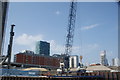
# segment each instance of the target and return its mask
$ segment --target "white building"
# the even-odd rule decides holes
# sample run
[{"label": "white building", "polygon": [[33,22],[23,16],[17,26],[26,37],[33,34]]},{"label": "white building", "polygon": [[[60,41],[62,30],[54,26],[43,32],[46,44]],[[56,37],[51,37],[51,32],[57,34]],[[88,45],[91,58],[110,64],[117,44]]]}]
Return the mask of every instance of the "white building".
[{"label": "white building", "polygon": [[106,51],[104,50],[105,51],[101,51],[100,54],[100,64],[106,66],[108,66],[108,61],[106,57]]},{"label": "white building", "polygon": [[70,56],[69,59],[69,67],[72,68],[77,68],[78,66],[78,56],[76,55],[72,56]]},{"label": "white building", "polygon": [[120,66],[120,62],[119,58],[115,58],[113,59],[112,60],[112,65],[115,66]]}]

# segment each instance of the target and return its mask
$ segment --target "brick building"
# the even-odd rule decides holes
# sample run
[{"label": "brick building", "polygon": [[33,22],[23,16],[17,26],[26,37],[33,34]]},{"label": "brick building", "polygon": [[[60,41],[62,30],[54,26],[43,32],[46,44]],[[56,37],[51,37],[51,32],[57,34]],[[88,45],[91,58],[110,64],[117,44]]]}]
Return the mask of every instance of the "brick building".
[{"label": "brick building", "polygon": [[27,64],[39,65],[46,66],[59,67],[60,65],[60,58],[56,57],[48,56],[43,56],[38,54],[23,52],[16,54],[14,58],[14,62],[18,63]]}]

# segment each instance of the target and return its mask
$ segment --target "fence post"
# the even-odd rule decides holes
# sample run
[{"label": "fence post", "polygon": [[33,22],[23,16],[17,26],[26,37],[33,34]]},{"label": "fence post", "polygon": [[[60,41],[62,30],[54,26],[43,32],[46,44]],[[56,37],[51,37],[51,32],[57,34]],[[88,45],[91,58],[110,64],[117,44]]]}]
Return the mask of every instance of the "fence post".
[{"label": "fence post", "polygon": [[116,72],[116,74],[117,80],[120,80],[119,77],[120,77],[120,73]]},{"label": "fence post", "polygon": [[114,73],[112,71],[112,80],[114,80]]}]

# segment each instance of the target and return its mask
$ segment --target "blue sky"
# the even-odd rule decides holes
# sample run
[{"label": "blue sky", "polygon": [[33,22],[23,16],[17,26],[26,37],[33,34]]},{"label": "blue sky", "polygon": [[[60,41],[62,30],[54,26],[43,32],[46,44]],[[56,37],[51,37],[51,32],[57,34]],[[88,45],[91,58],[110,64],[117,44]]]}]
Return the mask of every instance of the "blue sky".
[{"label": "blue sky", "polygon": [[[13,54],[17,54],[16,53],[26,49],[33,50],[34,52],[35,43],[36,41],[41,40],[47,41],[51,43],[51,55],[55,53],[64,53],[64,47],[66,38],[68,22],[69,9],[70,7],[69,2],[17,2],[12,2],[9,4],[8,23],[7,21],[5,48],[4,53],[6,53],[7,49],[6,45],[8,44],[10,27],[10,26],[13,22],[16,26],[14,30],[15,32],[14,42],[13,49]],[[100,52],[100,51],[105,50],[107,51],[107,57],[110,63],[111,59],[117,57],[118,51],[118,8],[117,3],[113,2],[78,2],[77,5],[77,14],[75,31],[73,47],[73,51],[72,55],[82,55],[83,57],[83,62],[86,63],[99,63],[100,57],[99,58]]]}]

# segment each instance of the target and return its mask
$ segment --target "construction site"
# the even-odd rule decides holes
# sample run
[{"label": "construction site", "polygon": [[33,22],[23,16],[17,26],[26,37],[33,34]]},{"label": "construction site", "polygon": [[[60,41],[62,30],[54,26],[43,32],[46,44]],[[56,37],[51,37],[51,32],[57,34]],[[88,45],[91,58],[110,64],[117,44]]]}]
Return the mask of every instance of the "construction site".
[{"label": "construction site", "polygon": [[[14,37],[17,32],[14,32],[14,28],[17,28],[15,24],[10,25],[9,42],[7,46],[7,51],[6,56],[4,53],[3,55],[3,50],[5,39],[6,34],[5,31],[7,27],[6,28],[7,19],[9,11],[9,3],[11,3],[7,0],[3,1],[5,2],[0,1],[0,80],[68,80],[66,79],[73,80],[120,80],[120,72],[119,59],[118,62],[118,66],[109,66],[106,57],[106,52],[105,50],[101,52],[100,56],[101,58],[101,63],[94,63],[87,66],[83,64],[83,57],[85,56],[79,55],[73,55],[72,53],[74,40],[75,26],[77,17],[76,14],[79,7],[77,7],[78,3],[76,0],[73,0],[69,2],[69,11],[68,18],[67,33],[65,37],[65,45],[64,52],[61,54],[56,54],[50,55],[51,42],[45,41],[40,40],[36,41],[36,46],[35,44],[36,49],[35,52],[30,50],[19,51],[18,53],[14,54],[11,52],[14,50],[13,46],[14,42],[13,44]],[[118,6],[120,6],[120,2],[116,2],[118,3]],[[14,56],[14,59],[15,60],[11,61],[13,59],[12,56]],[[57,15],[61,13],[57,12]]]}]

